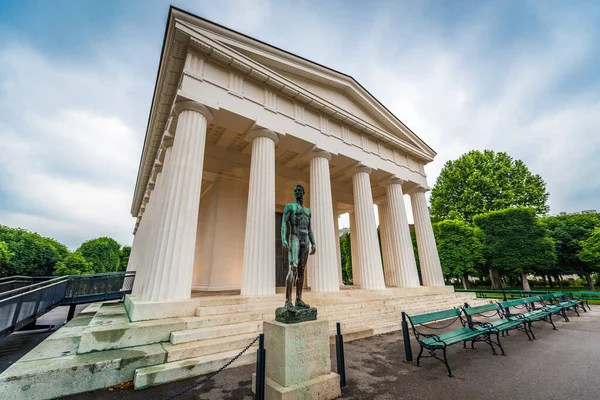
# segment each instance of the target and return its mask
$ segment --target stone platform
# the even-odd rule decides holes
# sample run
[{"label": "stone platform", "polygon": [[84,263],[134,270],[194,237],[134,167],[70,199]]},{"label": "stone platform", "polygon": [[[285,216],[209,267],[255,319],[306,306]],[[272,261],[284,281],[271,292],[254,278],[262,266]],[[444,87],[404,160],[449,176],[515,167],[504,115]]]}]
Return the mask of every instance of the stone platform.
[{"label": "stone platform", "polygon": [[[169,318],[131,322],[122,304],[94,304],[39,345],[0,375],[0,399],[46,399],[93,390],[133,380],[137,389],[205,374],[217,370],[250,343],[263,330],[263,322],[275,319],[274,310],[284,303],[284,293],[269,296],[249,297],[232,294],[195,297],[187,301],[184,307],[160,308],[160,312],[168,311]],[[319,309],[318,320],[328,320],[330,342],[334,343],[335,323],[340,321],[345,342],[401,329],[401,311],[413,314],[462,306],[465,300],[472,305],[485,304],[485,300],[474,300],[474,294],[454,293],[452,287],[423,288],[409,289],[391,288],[379,291],[349,289],[334,293],[317,293],[305,292],[305,301]],[[231,366],[255,363],[256,351],[252,348]],[[146,312],[151,309],[149,303],[141,308]],[[173,315],[173,310],[185,314],[179,316]]]}]

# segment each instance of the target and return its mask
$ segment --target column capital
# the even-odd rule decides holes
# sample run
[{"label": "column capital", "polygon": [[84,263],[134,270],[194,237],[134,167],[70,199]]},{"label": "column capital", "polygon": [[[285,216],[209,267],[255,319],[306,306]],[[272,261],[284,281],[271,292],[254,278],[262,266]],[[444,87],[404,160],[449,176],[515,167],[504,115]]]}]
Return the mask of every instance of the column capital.
[{"label": "column capital", "polygon": [[273,131],[265,128],[256,128],[254,129],[253,129],[249,132],[248,133],[246,137],[250,142],[256,138],[259,137],[267,137],[271,139],[277,144],[279,140],[279,135]]},{"label": "column capital", "polygon": [[426,193],[426,192],[431,190],[431,188],[421,185],[419,185],[415,187],[410,189],[408,192],[408,194],[419,193]]},{"label": "column capital", "polygon": [[209,121],[214,118],[213,114],[206,106],[195,101],[189,100],[185,100],[187,101],[182,101],[175,104],[174,111],[178,115],[183,111],[195,111],[205,116],[205,118]]},{"label": "column capital", "polygon": [[388,186],[393,184],[397,184],[402,185],[407,181],[403,179],[395,177],[392,177],[388,179],[381,182],[382,185],[384,186]]},{"label": "column capital", "polygon": [[372,171],[373,170],[369,167],[365,166],[361,164],[361,165],[356,166],[353,171],[353,173],[356,173],[365,172],[370,175]]},{"label": "column capital", "polygon": [[320,157],[325,158],[329,161],[330,161],[332,157],[331,153],[328,152],[323,150],[317,150],[319,149],[309,152],[306,157],[310,160],[314,158]]}]

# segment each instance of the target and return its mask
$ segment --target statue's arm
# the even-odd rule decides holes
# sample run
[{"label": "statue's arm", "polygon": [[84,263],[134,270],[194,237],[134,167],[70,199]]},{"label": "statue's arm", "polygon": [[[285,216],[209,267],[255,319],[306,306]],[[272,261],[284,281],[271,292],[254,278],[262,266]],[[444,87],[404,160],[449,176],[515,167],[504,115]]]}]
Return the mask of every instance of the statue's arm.
[{"label": "statue's arm", "polygon": [[281,233],[282,245],[284,249],[288,249],[287,234],[287,226],[290,216],[290,209],[289,205],[286,205],[283,213],[281,227]]},{"label": "statue's arm", "polygon": [[316,245],[314,235],[312,229],[311,218],[309,219],[308,230],[309,239],[312,248],[310,254],[314,254],[316,250]]}]

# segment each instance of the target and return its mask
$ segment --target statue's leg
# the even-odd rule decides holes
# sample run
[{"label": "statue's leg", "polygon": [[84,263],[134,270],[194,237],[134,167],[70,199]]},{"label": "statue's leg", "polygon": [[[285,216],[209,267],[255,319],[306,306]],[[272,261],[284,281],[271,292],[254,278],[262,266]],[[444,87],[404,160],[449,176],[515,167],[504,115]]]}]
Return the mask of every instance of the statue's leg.
[{"label": "statue's leg", "polygon": [[297,282],[298,261],[299,241],[296,235],[290,235],[289,241],[289,245],[288,258],[289,262],[288,273],[286,277],[286,302],[285,306],[290,311],[295,311],[292,300],[292,293],[293,285]]},{"label": "statue's leg", "polygon": [[300,247],[298,263],[298,281],[296,287],[296,308],[309,308],[309,305],[305,303],[302,299],[302,294],[304,281],[304,277],[305,269],[309,254],[309,242],[307,237],[305,240],[300,243]]}]

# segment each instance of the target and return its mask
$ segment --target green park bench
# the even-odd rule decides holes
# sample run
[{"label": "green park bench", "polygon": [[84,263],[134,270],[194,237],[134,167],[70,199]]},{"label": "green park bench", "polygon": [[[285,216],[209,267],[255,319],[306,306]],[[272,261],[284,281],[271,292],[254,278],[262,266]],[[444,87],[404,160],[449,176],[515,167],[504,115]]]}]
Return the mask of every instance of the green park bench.
[{"label": "green park bench", "polygon": [[586,311],[582,300],[572,298],[562,292],[552,292],[547,294],[539,296],[542,300],[544,305],[558,311],[554,313],[556,314],[560,313],[566,321],[569,321],[567,316],[566,311],[571,309],[576,312],[577,316],[580,316],[578,309],[581,306],[585,312]]},{"label": "green park bench", "polygon": [[[490,345],[494,355],[497,354],[491,339],[489,329],[471,329],[465,326],[465,322],[461,319],[461,309],[454,309],[411,316],[407,315],[412,327],[414,335],[420,346],[420,351],[415,364],[420,367],[420,359],[431,357],[441,361],[446,366],[449,378],[454,376],[452,372],[447,360],[446,349],[455,344],[462,343],[465,348],[468,341],[472,341],[472,349],[474,341],[482,341]],[[438,334],[430,333],[426,333],[425,330],[445,330],[452,326],[456,321],[460,321],[461,328],[449,331],[445,331]],[[432,326],[434,322],[444,322],[444,326]],[[438,357],[436,353],[440,349],[443,354],[443,359]],[[429,356],[422,356],[425,349],[429,352]]]},{"label": "green park bench", "polygon": [[[526,322],[529,332],[535,341],[536,338],[532,330],[532,322],[543,321],[552,325],[555,331],[556,327],[552,319],[552,315],[560,312],[560,307],[546,306],[540,295],[500,302],[498,303],[503,310],[504,316],[507,320]],[[519,312],[512,312],[511,309],[520,310]],[[542,306],[536,306],[535,303],[540,303]],[[568,321],[565,314],[564,316],[566,321]]]},{"label": "green park bench", "polygon": [[[511,330],[519,330],[526,333],[529,340],[532,340],[527,328],[527,322],[519,319],[510,320],[505,318],[502,309],[497,302],[481,306],[471,307],[466,302],[463,310],[469,329],[484,331],[486,330],[497,337],[494,343],[498,345],[501,351],[502,355],[506,355],[500,341],[500,333],[503,336]],[[474,319],[473,317],[477,318],[482,317],[490,320],[489,322]]]},{"label": "green park bench", "polygon": [[588,291],[584,291],[580,292],[573,292],[565,294],[565,298],[576,301],[581,301],[580,306],[583,310],[587,312],[585,306],[587,306],[588,310],[592,310],[589,305],[589,300],[600,300],[600,292]]}]

